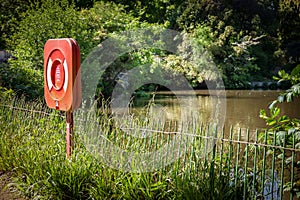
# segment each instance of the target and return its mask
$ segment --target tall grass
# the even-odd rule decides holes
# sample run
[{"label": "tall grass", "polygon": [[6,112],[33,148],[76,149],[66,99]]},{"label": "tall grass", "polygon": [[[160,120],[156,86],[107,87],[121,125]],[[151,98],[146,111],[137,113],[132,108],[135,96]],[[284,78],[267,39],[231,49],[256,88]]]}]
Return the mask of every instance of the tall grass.
[{"label": "tall grass", "polygon": [[[26,102],[22,99],[2,100],[0,110],[0,170],[13,172],[11,185],[23,196],[33,199],[231,199],[235,197],[240,197],[240,188],[231,184],[228,174],[228,166],[217,164],[224,161],[213,151],[203,157],[203,146],[207,145],[201,137],[188,137],[193,147],[188,149],[175,162],[151,172],[129,172],[111,168],[106,161],[104,156],[97,156],[85,148],[86,141],[83,133],[78,132],[74,133],[84,137],[75,137],[75,147],[71,160],[67,159],[65,153],[65,124],[64,113],[46,108],[42,102]],[[147,123],[147,130],[161,130],[148,138],[138,138],[115,126],[115,122],[111,117],[106,103],[100,108],[101,114],[95,116],[97,126],[102,127],[102,145],[106,145],[103,141],[108,141],[125,149],[141,152],[157,150],[160,146],[175,139],[173,134],[165,134],[161,131],[172,131],[172,126],[156,123]],[[144,119],[129,123],[128,119],[124,119],[123,124],[133,126],[133,128],[126,131],[135,131],[145,128]],[[189,129],[194,135],[207,133],[209,129],[197,124],[188,124]],[[78,114],[80,120],[87,120],[82,117]],[[170,153],[166,158],[174,155]],[[94,127],[89,123],[90,128]]]}]

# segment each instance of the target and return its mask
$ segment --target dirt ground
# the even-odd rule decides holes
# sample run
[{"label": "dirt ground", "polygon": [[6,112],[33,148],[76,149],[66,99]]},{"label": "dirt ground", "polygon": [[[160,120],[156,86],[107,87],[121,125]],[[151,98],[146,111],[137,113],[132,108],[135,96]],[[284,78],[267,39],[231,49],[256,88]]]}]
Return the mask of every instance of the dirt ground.
[{"label": "dirt ground", "polygon": [[14,193],[12,193],[12,188],[8,188],[7,185],[10,181],[10,172],[4,172],[0,171],[0,200],[25,200],[25,199],[20,197]]}]

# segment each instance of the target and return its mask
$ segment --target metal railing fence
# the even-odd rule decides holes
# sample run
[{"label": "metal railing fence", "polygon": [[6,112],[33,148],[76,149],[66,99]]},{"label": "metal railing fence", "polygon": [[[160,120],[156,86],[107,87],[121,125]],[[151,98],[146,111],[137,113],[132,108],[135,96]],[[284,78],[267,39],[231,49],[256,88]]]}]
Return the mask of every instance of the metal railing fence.
[{"label": "metal railing fence", "polygon": [[[154,144],[153,150],[157,150],[161,144],[172,141],[172,135],[179,134],[186,136],[192,145],[178,161],[179,166],[176,168],[178,176],[186,176],[180,171],[185,170],[192,172],[187,175],[195,174],[210,178],[211,187],[215,187],[214,180],[222,176],[227,177],[231,187],[235,187],[236,194],[235,198],[238,199],[242,196],[243,199],[298,199],[300,194],[300,147],[296,148],[297,134],[286,135],[289,133],[282,134],[279,139],[277,133],[267,130],[263,130],[235,129],[231,128],[225,131],[225,128],[219,129],[213,126],[206,126],[202,125],[197,128],[192,127],[189,133],[167,130],[154,130],[147,128],[140,128],[127,126],[122,128],[122,130],[141,131],[146,131],[153,134],[148,141],[142,142],[148,147]],[[34,107],[30,108],[21,108],[9,105],[0,105],[4,109],[14,110],[18,112],[32,113],[40,117],[52,115],[46,111],[34,110]],[[121,146],[132,145],[128,140],[130,136],[124,133],[123,138]],[[201,162],[202,168],[199,167]],[[188,177],[192,180],[193,177]]]}]

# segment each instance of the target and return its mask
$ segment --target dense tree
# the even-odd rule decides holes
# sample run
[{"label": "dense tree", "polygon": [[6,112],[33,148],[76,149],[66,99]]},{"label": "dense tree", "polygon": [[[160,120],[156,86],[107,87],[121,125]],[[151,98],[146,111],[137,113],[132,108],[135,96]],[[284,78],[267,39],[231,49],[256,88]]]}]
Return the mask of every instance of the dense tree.
[{"label": "dense tree", "polygon": [[25,0],[1,0],[0,5],[1,9],[0,18],[0,49],[5,49],[6,47],[5,38],[9,37],[14,31],[15,26],[17,26],[17,22],[22,19],[23,15],[23,14],[29,7],[31,3],[31,1]]},{"label": "dense tree", "polygon": [[[2,11],[0,15],[1,29],[0,39],[1,47],[12,51],[15,58],[7,68],[1,67],[1,86],[23,91],[40,91],[27,80],[41,77],[43,46],[47,39],[57,37],[73,37],[79,42],[83,60],[91,50],[91,49],[104,39],[111,33],[138,27],[143,23],[142,27],[157,25],[176,30],[194,37],[198,44],[211,52],[214,60],[223,75],[223,79],[227,88],[248,88],[251,81],[272,81],[271,77],[282,68],[289,72],[300,63],[300,50],[299,46],[300,36],[300,15],[299,2],[295,0],[288,1],[282,0],[192,0],[184,1],[174,0],[168,1],[164,0],[144,1],[136,0],[132,1],[126,0],[105,1],[91,0],[64,0],[60,2],[49,0],[34,0],[30,1],[16,0],[11,1],[1,0]],[[185,65],[179,58],[166,55],[159,56],[165,56],[166,66],[172,66],[188,75],[191,82],[195,86],[203,80],[198,73],[195,66]],[[141,52],[134,52],[125,56],[130,62],[124,63],[125,68],[130,68],[139,63]],[[149,58],[149,62],[154,62]]]},{"label": "dense tree", "polygon": [[282,55],[278,54],[284,59],[284,63],[282,64],[288,64],[292,67],[294,67],[298,64],[300,63],[300,36],[299,32],[300,28],[300,6],[298,1],[286,1],[280,0],[279,15],[279,30],[278,34],[279,38],[279,53],[284,54]]},{"label": "dense tree", "polygon": [[81,57],[83,61],[88,53],[105,38],[106,38],[109,32],[125,30],[126,27],[136,23],[136,21],[132,16],[125,13],[122,6],[110,3],[97,2],[92,9],[77,11],[73,3],[70,4],[67,0],[59,1],[44,0],[38,5],[32,4],[28,10],[24,14],[22,19],[15,28],[14,33],[6,40],[8,48],[12,50],[14,59],[9,62],[10,64],[8,68],[1,68],[1,82],[4,87],[11,88],[20,94],[24,93],[29,96],[34,97],[42,95],[43,79],[43,55],[44,45],[47,40],[51,38],[65,38],[69,37],[73,38],[79,43],[81,51]]},{"label": "dense tree", "polygon": [[[113,2],[125,5],[127,12],[128,12],[132,13],[135,17],[139,18],[142,22],[165,24],[168,28],[175,29],[177,29],[177,25],[176,20],[178,16],[180,10],[182,6],[184,1],[180,0],[114,0]],[[110,0],[103,0],[106,2],[110,2]]]}]

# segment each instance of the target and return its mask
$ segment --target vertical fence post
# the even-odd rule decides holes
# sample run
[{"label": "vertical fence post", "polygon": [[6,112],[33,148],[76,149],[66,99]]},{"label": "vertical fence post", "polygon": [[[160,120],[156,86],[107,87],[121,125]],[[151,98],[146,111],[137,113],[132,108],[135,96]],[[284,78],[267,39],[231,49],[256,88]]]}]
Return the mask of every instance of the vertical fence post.
[{"label": "vertical fence post", "polygon": [[291,153],[292,153],[291,168],[291,181],[290,179],[291,183],[291,187],[292,187],[290,190],[290,200],[294,199],[293,198],[293,194],[292,190],[294,183],[294,165],[295,149],[295,134],[293,134],[292,137],[292,147],[293,149]]},{"label": "vertical fence post", "polygon": [[[241,128],[239,128],[238,131],[238,137],[237,141],[238,140],[236,152],[236,156],[235,160],[236,158],[235,169],[235,179],[234,184],[236,188],[238,184],[238,179],[239,175],[238,177],[239,173],[238,175],[239,169],[238,170],[239,166],[239,162],[240,148],[241,143],[240,142],[241,132]],[[237,199],[237,195],[238,195],[236,191],[235,193],[235,199]]]},{"label": "vertical fence post", "polygon": [[[207,156],[208,153],[207,150],[209,143],[209,136],[210,126],[208,125],[207,124],[206,129],[204,132],[205,132],[205,136],[204,151],[204,168],[207,169],[208,165],[207,161],[208,157],[207,159],[208,154]],[[203,180],[205,180],[205,178],[207,170],[205,170],[205,172],[203,174]]]},{"label": "vertical fence post", "polygon": [[222,170],[223,162],[223,150],[224,146],[223,148],[224,144],[224,125],[222,128],[221,146],[220,149],[220,162],[219,173],[219,177],[221,177],[221,173],[223,169]]},{"label": "vertical fence post", "polygon": [[243,195],[243,199],[246,199],[247,195],[247,185],[248,187],[247,181],[248,161],[248,153],[249,133],[250,132],[248,128],[247,130],[247,134],[246,138],[247,142],[245,152],[246,150],[245,154],[245,158],[244,171],[244,182]]},{"label": "vertical fence post", "polygon": [[229,144],[229,149],[227,161],[228,161],[228,177],[230,177],[231,165],[231,161],[230,163],[231,159],[232,149],[232,144],[233,130],[232,125],[230,128]]},{"label": "vertical fence post", "polygon": [[74,145],[73,140],[73,112],[71,111],[67,111],[66,114],[66,153],[68,158],[70,159],[71,157],[72,150],[74,146],[72,145]]},{"label": "vertical fence post", "polygon": [[257,152],[258,144],[257,146],[258,134],[258,130],[256,130],[255,135],[255,143],[254,156],[253,171],[253,180],[252,187],[253,197],[255,196],[256,188],[256,175],[257,171],[256,173],[257,167]]},{"label": "vertical fence post", "polygon": [[[275,169],[275,157],[276,159],[275,154],[276,153],[275,150],[276,150],[275,147],[273,147],[272,164],[272,170],[271,174],[272,172],[271,179],[271,199],[275,198],[274,197],[274,185],[275,173],[274,175]],[[277,146],[276,145],[276,133],[274,130],[273,135],[274,135],[273,140],[273,146]]]},{"label": "vertical fence post", "polygon": [[[261,177],[262,177],[261,181],[262,187],[261,191],[263,198],[264,196],[265,180],[265,175],[266,161],[267,147],[265,146],[263,148],[263,161],[262,172]],[[268,133],[266,129],[264,136],[264,145],[267,145],[267,143]]]},{"label": "vertical fence post", "polygon": [[214,184],[214,179],[216,178],[214,169],[215,167],[215,161],[216,149],[217,143],[216,145],[217,135],[217,125],[214,125],[212,129],[213,133],[213,139],[212,137],[213,143],[212,141],[213,146],[212,155],[211,154],[210,169],[209,175],[210,179],[210,191],[212,196],[214,196],[214,188],[215,188],[214,186],[215,182]]},{"label": "vertical fence post", "polygon": [[[285,152],[286,150],[284,149],[283,149],[282,155],[283,153],[281,164],[281,173],[280,188],[280,196],[281,200],[283,198],[283,194],[284,180],[284,173],[285,167],[284,169],[285,159]],[[284,134],[283,142],[281,143],[282,145],[282,147],[285,148],[285,146],[286,134]]]},{"label": "vertical fence post", "polygon": [[[197,132],[193,131],[192,142],[190,143],[192,143],[190,156],[189,173],[189,180],[191,180],[191,173],[193,173],[193,178],[195,175],[196,168],[195,164],[192,163],[194,163],[198,160],[195,159],[195,144],[196,139],[197,135],[196,137],[196,133]],[[193,160],[194,158],[195,160],[195,162],[193,162]]]}]

